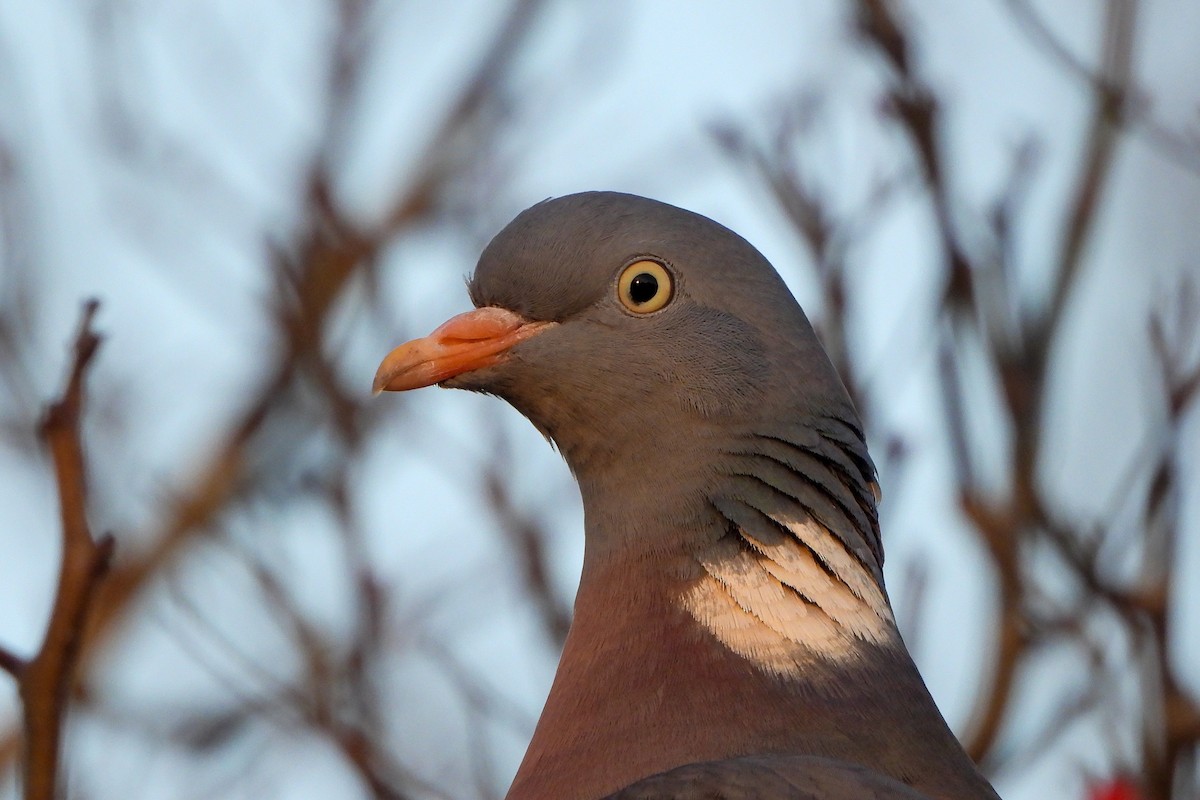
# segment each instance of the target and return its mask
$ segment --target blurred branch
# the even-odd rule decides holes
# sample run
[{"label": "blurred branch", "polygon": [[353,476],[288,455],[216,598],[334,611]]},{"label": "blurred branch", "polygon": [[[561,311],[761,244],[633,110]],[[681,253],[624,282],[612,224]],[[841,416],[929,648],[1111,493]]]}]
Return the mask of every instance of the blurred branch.
[{"label": "blurred branch", "polygon": [[381,640],[372,637],[368,643],[356,642],[356,647],[344,657],[339,657],[320,630],[305,616],[282,583],[264,563],[255,561],[248,564],[269,606],[282,621],[305,668],[299,686],[285,694],[306,725],[325,738],[342,754],[364,784],[378,800],[402,800],[408,796],[399,786],[419,786],[428,791],[433,791],[408,771],[392,763],[382,744],[385,738],[372,710],[378,701],[373,698],[367,685],[367,673],[358,659],[367,658]]},{"label": "blurred branch", "polygon": [[[1063,312],[1076,284],[1086,244],[1095,223],[1100,200],[1112,166],[1123,91],[1129,77],[1135,9],[1129,0],[1111,0],[1108,5],[1103,58],[1107,89],[1096,95],[1080,174],[1066,207],[1064,233],[1048,307],[1040,314],[1023,317],[1019,347],[993,349],[1015,438],[1011,469],[1012,493],[1007,510],[983,512],[984,501],[968,483],[963,485],[963,506],[997,559],[1004,596],[1001,635],[992,692],[984,694],[977,710],[978,727],[967,748],[974,758],[983,759],[996,742],[1023,655],[1023,638],[1019,631],[1025,626],[1020,569],[1016,556],[1023,540],[1051,527],[1037,479],[1043,441],[1041,422],[1046,398],[1050,352],[1060,330]],[[992,526],[998,515],[1005,524]]]},{"label": "blurred branch", "polygon": [[973,303],[970,273],[971,260],[961,244],[953,219],[953,204],[940,149],[941,107],[933,90],[918,74],[913,63],[911,42],[896,11],[895,0],[857,0],[858,28],[866,40],[880,53],[892,74],[893,83],[886,97],[887,108],[899,122],[901,130],[908,136],[920,171],[928,186],[930,201],[936,220],[936,230],[945,256],[948,275],[946,293],[948,304],[954,307],[968,306]]},{"label": "blurred branch", "polygon": [[99,304],[93,300],[85,304],[74,346],[74,355],[67,384],[60,398],[48,407],[40,432],[52,455],[60,499],[62,548],[58,585],[44,639],[33,659],[25,661],[5,650],[0,662],[18,681],[24,719],[24,787],[26,800],[54,800],[57,794],[62,726],[68,710],[68,698],[75,679],[80,646],[99,583],[107,571],[115,543],[110,534],[94,540],[87,518],[86,468],[81,434],[86,372],[102,339],[90,327]]},{"label": "blurred branch", "polygon": [[[1104,70],[1111,82],[1095,98],[1080,174],[1066,205],[1063,242],[1060,247],[1050,301],[1042,312],[1023,317],[1020,347],[997,353],[997,362],[1015,438],[1011,477],[1013,489],[1011,510],[1016,524],[1008,536],[1028,540],[1042,533],[1065,554],[1084,585],[1094,591],[1099,586],[1092,559],[1071,558],[1068,544],[1079,538],[1077,531],[1065,530],[1049,514],[1036,477],[1043,447],[1042,412],[1047,404],[1047,379],[1051,349],[1058,335],[1066,304],[1077,282],[1086,243],[1097,218],[1100,199],[1112,167],[1122,93],[1129,76],[1135,11],[1131,3],[1118,0],[1108,3],[1103,56]],[[982,756],[994,742],[1007,700],[1004,693],[996,692],[986,701],[975,752]],[[999,667],[1011,677],[1022,654],[1011,650]],[[1021,617],[1019,594],[1007,606],[1010,615]]]},{"label": "blurred branch", "polygon": [[850,352],[848,262],[850,248],[880,216],[908,176],[890,176],[874,185],[862,208],[851,214],[838,214],[829,204],[826,193],[806,172],[802,158],[807,140],[820,114],[820,100],[807,95],[793,108],[786,109],[777,120],[767,143],[760,143],[735,125],[726,123],[712,126],[710,132],[719,147],[731,158],[748,166],[766,185],[772,197],[809,252],[822,303],[818,315],[813,315],[812,322],[823,346],[842,379],[856,407],[864,418],[870,418],[869,397],[866,387],[870,377]]},{"label": "blurred branch", "polygon": [[[1022,567],[1022,554],[1036,540],[1044,537],[1059,548],[1088,591],[1114,596],[1097,573],[1097,560],[1075,546],[1080,532],[1062,527],[1048,509],[1036,474],[1043,450],[1042,412],[1047,404],[1047,379],[1051,350],[1060,333],[1064,312],[1075,288],[1114,159],[1120,127],[1128,110],[1135,8],[1130,0],[1108,1],[1099,79],[1089,81],[1094,101],[1078,177],[1064,205],[1063,236],[1055,262],[1055,278],[1045,307],[1018,315],[1016,336],[1009,333],[1008,309],[1018,307],[1011,278],[1014,199],[1025,183],[1027,156],[1018,159],[1007,195],[991,213],[992,258],[978,257],[960,245],[939,137],[940,109],[933,91],[913,64],[911,42],[894,3],[884,0],[859,0],[859,27],[867,41],[881,54],[892,78],[887,98],[923,172],[943,249],[947,276],[942,312],[947,320],[939,348],[939,369],[962,509],[991,555],[1000,588],[1000,615],[990,684],[980,695],[966,749],[978,761],[991,762],[998,757],[997,738],[1009,708],[1019,669],[1049,634],[1029,612],[1034,587]],[[970,356],[972,343],[980,343],[999,380],[1014,441],[1007,496],[998,497],[980,484],[974,465],[966,390],[960,376],[960,361]]]},{"label": "blurred branch", "polygon": [[421,642],[422,650],[435,660],[447,680],[451,681],[461,695],[472,718],[466,723],[473,753],[472,758],[474,785],[478,795],[486,800],[499,800],[500,796],[495,791],[492,777],[494,762],[485,733],[487,726],[483,723],[490,719],[497,719],[526,737],[537,721],[516,704],[508,700],[478,679],[471,670],[464,667],[444,643],[433,636],[425,636]]},{"label": "blurred branch", "polygon": [[1179,543],[1183,534],[1180,435],[1185,416],[1195,405],[1200,393],[1200,357],[1195,346],[1200,343],[1200,286],[1188,281],[1179,294],[1176,336],[1170,336],[1162,313],[1151,319],[1150,338],[1162,381],[1163,395],[1167,402],[1167,444],[1152,475],[1145,515],[1149,556],[1139,596],[1149,599],[1139,607],[1148,623],[1140,629],[1149,656],[1146,669],[1155,680],[1147,680],[1145,685],[1156,687],[1161,694],[1151,706],[1160,710],[1158,725],[1143,724],[1143,736],[1147,800],[1168,800],[1179,782],[1186,784],[1186,771],[1195,769],[1200,747],[1200,700],[1190,694],[1171,665],[1172,635],[1176,620],[1169,603],[1179,583]]},{"label": "blurred branch", "polygon": [[536,605],[549,640],[558,648],[565,641],[571,620],[571,610],[558,598],[550,579],[550,566],[545,544],[548,538],[547,532],[538,520],[519,509],[511,496],[506,479],[508,472],[508,450],[506,441],[499,438],[494,449],[494,455],[484,468],[484,494],[492,517],[498,522],[520,565],[522,578],[527,592]]},{"label": "blurred branch", "polygon": [[[960,509],[989,556],[1000,593],[990,677],[984,678],[965,745],[972,756],[991,774],[1018,759],[1035,758],[1087,716],[1128,732],[1141,731],[1148,800],[1165,800],[1196,762],[1197,707],[1171,671],[1168,655],[1172,635],[1169,600],[1175,564],[1171,522],[1183,479],[1168,446],[1143,447],[1095,524],[1059,514],[1038,469],[1051,454],[1042,418],[1051,401],[1051,363],[1093,241],[1124,129],[1144,132],[1153,125],[1132,126],[1143,110],[1132,93],[1134,35],[1137,7],[1131,0],[1107,0],[1099,69],[1087,73],[1092,102],[1081,145],[1079,167],[1060,204],[1061,236],[1047,266],[1053,279],[1042,303],[1022,298],[1017,280],[1021,216],[1038,160],[1037,141],[1028,136],[1014,151],[1010,172],[995,201],[975,218],[957,201],[942,131],[946,123],[937,93],[921,73],[901,4],[892,0],[857,0],[858,30],[885,70],[884,107],[902,136],[932,214],[934,239],[940,243],[944,281],[937,331],[937,374]],[[718,143],[763,179],[778,205],[811,252],[825,302],[823,335],[833,360],[856,393],[864,394],[860,365],[845,346],[846,219],[796,161],[808,129],[802,112],[787,118],[770,146],[757,145],[732,126],[715,131]],[[1076,646],[1089,655],[1091,667],[1038,730],[1036,749],[1001,738],[1024,676],[1049,649]],[[1200,382],[1200,365],[1190,372],[1157,327],[1151,332],[1162,369],[1172,443],[1177,437],[1184,407],[1192,407]],[[1150,478],[1142,542],[1128,537],[1121,546],[1115,517],[1145,485]],[[982,424],[976,393],[980,366],[996,379],[995,407],[1002,419]],[[1011,441],[1010,456],[1001,482],[985,474],[997,423]],[[1043,577],[1031,562],[1051,555],[1072,595],[1042,590]],[[1132,587],[1111,577],[1140,543],[1147,574]],[[1148,693],[1141,708],[1132,708],[1119,688],[1130,667]],[[1109,657],[1113,635],[1145,654],[1129,666]],[[869,412],[869,397],[855,398],[860,407]]]},{"label": "blurred branch", "polygon": [[[83,673],[139,597],[234,505],[260,490],[259,479],[248,467],[271,421],[278,418],[297,389],[314,379],[335,411],[336,423],[344,435],[354,437],[358,406],[345,398],[324,353],[329,318],[346,289],[358,276],[368,277],[382,248],[400,231],[435,210],[438,196],[452,176],[480,154],[479,142],[470,147],[464,137],[471,135],[485,141],[489,133],[478,113],[506,74],[507,66],[520,47],[540,0],[517,0],[512,9],[424,155],[420,176],[394,198],[380,225],[366,230],[340,212],[329,170],[331,154],[349,122],[351,87],[359,78],[366,40],[364,3],[347,0],[340,4],[339,28],[334,36],[329,81],[331,112],[310,163],[303,214],[294,243],[274,248],[275,273],[281,278],[273,307],[282,334],[280,351],[260,370],[266,377],[256,394],[223,436],[191,485],[178,495],[147,550],[117,564],[95,600],[91,626],[81,648],[79,667]],[[0,733],[0,771],[16,756],[15,732]],[[363,751],[351,731],[338,733],[345,754],[354,764]],[[381,796],[389,796],[384,785],[371,786]]]},{"label": "blurred branch", "polygon": [[792,154],[793,143],[808,131],[815,113],[814,102],[810,99],[800,109],[783,117],[769,146],[758,146],[734,126],[724,125],[714,129],[713,134],[720,147],[733,158],[746,162],[766,184],[777,204],[809,250],[823,301],[819,325],[822,344],[842,377],[857,407],[862,408],[863,399],[848,352],[846,324],[845,245],[848,240],[838,234],[836,217],[826,206],[817,187],[808,179]]},{"label": "blurred branch", "polygon": [[1069,50],[1027,0],[1002,0],[1014,19],[1024,30],[1031,41],[1068,72],[1088,84],[1096,95],[1120,94],[1120,104],[1113,120],[1143,138],[1152,147],[1177,165],[1194,172],[1200,172],[1200,140],[1194,133],[1191,139],[1170,130],[1154,119],[1149,110],[1149,100],[1145,92],[1135,89],[1129,84],[1114,84],[1110,75],[1095,72]]},{"label": "blurred branch", "polygon": [[912,61],[910,39],[891,0],[858,0],[858,28],[867,42],[881,55],[892,76],[886,103],[909,141],[926,184],[945,260],[946,282],[942,305],[950,323],[943,327],[939,345],[940,384],[948,413],[947,426],[964,511],[991,553],[1000,588],[1000,612],[990,691],[985,691],[974,715],[973,731],[965,745],[972,758],[979,762],[996,739],[1025,645],[1020,608],[1020,577],[1018,572],[1016,539],[1012,534],[1015,520],[1011,511],[992,509],[974,495],[976,479],[964,410],[966,402],[958,367],[959,328],[973,326],[972,309],[978,306],[974,282],[976,272],[969,253],[961,247],[953,221],[952,204],[939,142],[940,108],[933,91],[919,75]]},{"label": "blurred branch", "polygon": [[1108,0],[1104,32],[1101,80],[1093,83],[1093,109],[1085,141],[1083,163],[1072,196],[1068,201],[1064,227],[1065,235],[1058,259],[1058,275],[1052,290],[1052,299],[1048,310],[1032,328],[1038,340],[1031,344],[1039,379],[1044,376],[1051,335],[1056,332],[1066,301],[1074,287],[1083,256],[1084,247],[1097,218],[1097,212],[1113,163],[1119,127],[1127,98],[1130,78],[1136,9],[1135,0]]}]

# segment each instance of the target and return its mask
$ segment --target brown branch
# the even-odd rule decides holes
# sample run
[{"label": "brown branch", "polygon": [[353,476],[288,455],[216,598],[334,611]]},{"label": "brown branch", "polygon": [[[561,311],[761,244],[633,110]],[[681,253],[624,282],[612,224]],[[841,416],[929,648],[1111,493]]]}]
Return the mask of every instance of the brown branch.
[{"label": "brown branch", "polygon": [[26,667],[26,661],[15,653],[0,645],[0,668],[7,672],[15,678],[19,680]]},{"label": "brown branch", "polygon": [[[264,366],[265,380],[189,485],[167,511],[165,523],[145,539],[152,542],[146,552],[115,566],[96,598],[80,659],[83,666],[116,631],[127,611],[164,569],[178,560],[234,502],[256,489],[246,466],[249,455],[291,391],[320,360],[327,320],[352,279],[364,273],[398,230],[417,221],[436,207],[437,195],[466,159],[478,157],[479,147],[461,147],[465,131],[485,138],[490,131],[479,124],[479,106],[506,74],[506,66],[519,51],[532,15],[542,6],[540,0],[518,0],[508,18],[423,157],[424,172],[397,196],[378,226],[365,232],[340,212],[333,198],[327,164],[343,131],[351,89],[363,54],[357,43],[362,41],[359,3],[349,0],[344,4],[330,84],[332,111],[309,168],[306,217],[298,224],[298,240],[276,254],[289,283],[276,311],[284,344],[274,363]],[[16,757],[18,748],[15,732],[0,731],[0,772]]]},{"label": "brown branch", "polygon": [[921,173],[928,184],[931,207],[936,221],[935,235],[939,238],[946,261],[947,281],[945,296],[948,306],[955,309],[969,308],[974,302],[972,259],[961,243],[953,219],[953,204],[940,149],[941,109],[934,91],[918,74],[912,62],[909,38],[897,13],[895,0],[857,0],[858,30],[882,55],[893,74],[894,82],[886,97],[887,108],[899,121],[901,130],[909,139]]},{"label": "brown branch", "polygon": [[[1144,139],[1153,148],[1177,165],[1193,172],[1200,172],[1200,142],[1170,130],[1154,118],[1149,111],[1146,94],[1131,86],[1120,90],[1125,98],[1114,121]],[[1028,0],[1002,0],[1015,21],[1024,29],[1029,39],[1068,72],[1087,83],[1097,95],[1119,88],[1111,82],[1111,76],[1095,73],[1060,40]]]},{"label": "brown branch", "polygon": [[46,633],[36,654],[26,663],[7,653],[4,666],[18,678],[24,725],[24,787],[26,800],[53,800],[56,796],[63,724],[74,681],[80,646],[98,586],[108,568],[114,545],[111,535],[93,539],[87,518],[86,469],[81,438],[85,374],[101,340],[90,327],[99,304],[94,300],[86,302],[74,347],[74,357],[67,384],[60,398],[48,407],[39,432],[50,449],[60,498],[62,553],[58,583]]},{"label": "brown branch", "polygon": [[[940,111],[935,94],[913,64],[911,41],[891,0],[858,0],[858,27],[893,75],[887,104],[909,141],[925,179],[944,256],[948,280],[942,307],[951,327],[946,343],[957,352],[943,355],[941,378],[951,415],[949,434],[955,449],[961,507],[992,556],[1000,588],[1000,612],[991,684],[983,691],[974,714],[975,730],[967,742],[968,752],[978,761],[992,754],[1021,667],[1032,640],[1026,602],[1031,588],[1021,570],[1020,554],[1025,547],[1054,527],[1036,480],[1042,449],[1041,417],[1046,403],[1048,361],[1067,304],[1074,292],[1114,160],[1120,126],[1128,106],[1135,8],[1131,0],[1109,0],[1100,78],[1089,83],[1095,98],[1078,178],[1065,204],[1062,241],[1056,259],[1056,279],[1046,308],[1018,318],[1019,335],[1011,337],[979,295],[985,289],[998,290],[1004,283],[979,284],[980,280],[1008,269],[1004,237],[1010,235],[1008,223],[996,227],[996,258],[979,260],[961,246],[953,221],[951,194],[939,141]],[[998,374],[1014,438],[1010,475],[1011,495],[990,500],[972,472],[961,385],[951,362],[963,356],[962,343],[976,341],[981,335],[985,353]],[[1075,558],[1073,568],[1095,570],[1094,558]],[[1067,531],[1064,538],[1073,540],[1075,531]]]},{"label": "brown branch", "polygon": [[985,689],[973,715],[973,732],[964,746],[977,763],[988,753],[999,731],[1025,647],[1022,627],[1020,576],[1017,569],[1017,520],[1009,508],[996,508],[983,500],[977,488],[964,409],[966,404],[956,359],[956,343],[972,338],[964,335],[978,320],[971,312],[978,304],[973,259],[962,247],[953,219],[951,196],[939,142],[940,109],[933,91],[919,75],[912,61],[909,37],[891,0],[859,0],[857,7],[858,27],[867,42],[879,52],[894,80],[886,98],[888,107],[909,141],[926,184],[945,261],[946,281],[942,304],[949,321],[948,329],[939,338],[939,380],[948,416],[947,425],[959,484],[960,506],[991,553],[1000,588],[1000,608],[991,686]]},{"label": "brown branch", "polygon": [[877,435],[869,388],[877,370],[862,366],[851,351],[851,314],[850,257],[853,243],[867,237],[889,204],[900,194],[900,188],[912,182],[908,170],[878,180],[859,208],[840,213],[829,200],[830,190],[808,174],[807,139],[821,118],[820,99],[810,95],[785,108],[773,122],[771,135],[762,143],[749,130],[729,121],[712,125],[710,133],[719,148],[729,157],[746,166],[761,179],[773,200],[801,241],[811,261],[810,275],[818,285],[821,299],[819,309],[806,309],[815,331],[871,434]]},{"label": "brown branch", "polygon": [[1200,704],[1191,696],[1172,667],[1170,650],[1173,637],[1173,621],[1169,600],[1179,579],[1177,550],[1183,533],[1181,486],[1182,456],[1180,449],[1182,424],[1200,389],[1200,362],[1187,365],[1188,338],[1200,333],[1200,310],[1188,285],[1180,295],[1179,323],[1181,334],[1177,342],[1169,343],[1163,318],[1157,315],[1151,322],[1151,341],[1159,366],[1167,405],[1168,443],[1152,476],[1145,516],[1148,554],[1143,593],[1158,601],[1145,606],[1143,613],[1149,624],[1143,627],[1145,645],[1150,654],[1148,669],[1155,670],[1154,680],[1142,681],[1159,689],[1158,703],[1162,713],[1157,730],[1151,727],[1148,718],[1143,731],[1143,752],[1148,800],[1167,800],[1189,764],[1194,764],[1200,744]]},{"label": "brown branch", "polygon": [[753,142],[748,135],[729,124],[714,127],[713,136],[719,146],[730,156],[749,165],[765,183],[776,204],[808,249],[813,266],[813,276],[820,286],[822,301],[819,318],[813,318],[814,327],[828,356],[838,371],[856,407],[864,413],[866,399],[860,385],[854,363],[849,353],[845,256],[848,237],[839,234],[838,221],[822,198],[820,190],[806,174],[793,153],[795,140],[801,138],[811,126],[815,116],[814,103],[810,100],[788,114],[782,115],[769,147]]},{"label": "brown branch", "polygon": [[558,596],[551,580],[550,563],[545,544],[549,537],[538,520],[518,508],[511,495],[508,482],[505,478],[508,458],[506,440],[498,439],[494,456],[485,469],[483,490],[491,515],[498,523],[518,560],[524,585],[530,598],[535,601],[547,637],[557,648],[564,642],[571,623],[571,610]]},{"label": "brown branch", "polygon": [[1059,272],[1049,309],[1036,328],[1037,332],[1045,335],[1053,332],[1076,282],[1076,276],[1083,260],[1083,252],[1097,217],[1097,211],[1111,170],[1130,78],[1136,6],[1133,0],[1109,0],[1106,17],[1102,80],[1094,84],[1094,107],[1085,144],[1085,155],[1064,225],[1065,235],[1058,261]]},{"label": "brown branch", "polygon": [[991,554],[999,586],[1000,606],[995,635],[995,651],[992,658],[991,685],[982,689],[971,718],[972,729],[963,746],[974,761],[981,764],[989,757],[1004,720],[1029,641],[1025,631],[1025,616],[1022,603],[1023,590],[1018,562],[1020,530],[1019,524],[1009,516],[1009,509],[993,507],[968,490],[960,496],[960,505]]}]

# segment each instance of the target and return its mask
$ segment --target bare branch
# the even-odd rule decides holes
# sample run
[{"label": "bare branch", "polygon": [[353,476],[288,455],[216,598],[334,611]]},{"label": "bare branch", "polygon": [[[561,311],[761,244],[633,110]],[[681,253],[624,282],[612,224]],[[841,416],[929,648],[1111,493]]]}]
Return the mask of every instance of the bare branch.
[{"label": "bare branch", "polygon": [[516,508],[504,479],[507,450],[506,442],[499,440],[495,449],[496,454],[484,471],[484,491],[491,513],[501,527],[519,561],[526,590],[538,608],[547,637],[558,647],[565,640],[571,621],[571,611],[557,596],[550,578],[550,567],[545,545],[548,535],[538,520]]},{"label": "bare branch", "polygon": [[[1069,296],[1075,285],[1083,255],[1111,169],[1118,139],[1118,131],[1130,76],[1136,5],[1132,0],[1108,0],[1102,66],[1103,80],[1094,84],[1094,107],[1084,145],[1085,154],[1073,195],[1067,206],[1064,238],[1058,259],[1058,275],[1048,310],[1034,328],[1035,334],[1045,337],[1055,330]],[[1050,350],[1042,341],[1034,345],[1043,355]],[[1043,371],[1045,358],[1041,358]]]},{"label": "bare branch", "polygon": [[97,587],[107,571],[114,546],[111,535],[93,539],[87,517],[86,468],[80,431],[84,405],[84,378],[101,339],[90,327],[99,304],[93,300],[85,304],[74,346],[74,356],[66,387],[58,400],[49,406],[41,427],[41,436],[50,448],[60,498],[62,553],[58,583],[47,629],[37,653],[28,662],[21,664],[14,657],[5,659],[10,670],[17,677],[24,716],[24,779],[26,800],[54,800],[58,781],[62,726],[67,713],[68,698],[75,679],[78,655]]},{"label": "bare branch", "polygon": [[[282,334],[282,349],[262,367],[263,382],[217,443],[211,456],[164,514],[166,522],[144,539],[150,543],[143,552],[115,566],[95,600],[88,635],[80,655],[81,670],[116,631],[126,612],[165,568],[177,562],[220,517],[259,488],[247,467],[255,448],[294,390],[314,375],[328,387],[335,384],[323,370],[328,320],[350,284],[370,271],[376,258],[397,232],[425,217],[437,206],[438,196],[452,175],[477,154],[477,148],[461,147],[467,129],[486,141],[487,129],[475,129],[479,107],[505,73],[541,4],[539,0],[517,1],[474,75],[469,78],[422,161],[424,172],[400,192],[382,216],[382,224],[364,231],[338,208],[328,172],[330,157],[344,131],[349,84],[357,80],[364,49],[362,2],[345,1],[333,42],[335,51],[330,79],[332,111],[308,167],[305,208],[294,243],[275,249],[277,274],[286,276],[274,309]],[[17,753],[15,732],[0,732],[0,771]]]},{"label": "bare branch", "polygon": [[1013,18],[1026,32],[1031,41],[1067,71],[1088,84],[1097,95],[1118,89],[1124,98],[1114,121],[1141,137],[1157,151],[1177,165],[1194,172],[1200,172],[1200,140],[1184,136],[1172,131],[1156,120],[1150,112],[1146,93],[1133,87],[1111,84],[1111,76],[1096,73],[1070,51],[1054,33],[1028,0],[1002,0],[1009,10]]}]

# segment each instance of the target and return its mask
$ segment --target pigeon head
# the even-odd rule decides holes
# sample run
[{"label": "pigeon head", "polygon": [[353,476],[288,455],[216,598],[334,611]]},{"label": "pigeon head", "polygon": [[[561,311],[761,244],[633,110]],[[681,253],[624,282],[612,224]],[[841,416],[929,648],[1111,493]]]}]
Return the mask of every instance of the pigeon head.
[{"label": "pigeon head", "polygon": [[588,192],[545,201],[521,213],[485,248],[468,288],[477,310],[460,316],[430,337],[398,348],[381,366],[375,388],[398,390],[434,383],[498,395],[511,403],[557,444],[577,475],[614,458],[656,459],[663,449],[694,445],[698,434],[743,429],[764,415],[796,421],[813,414],[843,418],[857,427],[857,417],[844,389],[799,306],[768,261],[739,235],[701,215],[643,197],[609,192]]},{"label": "pigeon head", "polygon": [[[770,263],[742,237],[706,217],[650,199],[612,192],[587,192],[544,201],[519,214],[484,250],[468,288],[476,310],[457,316],[428,337],[401,346],[386,358],[375,379],[376,390],[402,390],[432,384],[493,394],[507,400],[558,446],[580,483],[586,505],[627,508],[644,518],[656,508],[679,514],[681,505],[709,503],[728,459],[719,457],[747,436],[815,425],[836,428],[836,437],[851,440],[856,481],[874,480],[852,403],[802,311]],[[588,504],[597,495],[621,496],[621,504]]]}]

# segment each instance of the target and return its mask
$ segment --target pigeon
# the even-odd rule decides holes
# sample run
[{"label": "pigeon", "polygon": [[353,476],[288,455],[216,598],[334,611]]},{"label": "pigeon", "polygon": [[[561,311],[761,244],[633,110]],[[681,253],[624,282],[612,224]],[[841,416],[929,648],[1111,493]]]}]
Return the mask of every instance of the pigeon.
[{"label": "pigeon", "polygon": [[557,447],[577,481],[585,516],[584,558],[572,623],[547,701],[507,797],[511,800],[577,800],[671,798],[973,799],[998,797],[958,743],[930,696],[899,634],[884,584],[876,475],[856,409],[802,310],[772,265],[744,238],[705,216],[647,198],[615,192],[585,192],[542,201],[518,215],[485,248],[467,288],[475,309],[453,317],[427,337],[402,344],[385,357],[374,380],[376,393],[436,385],[495,395],[511,404]]}]

